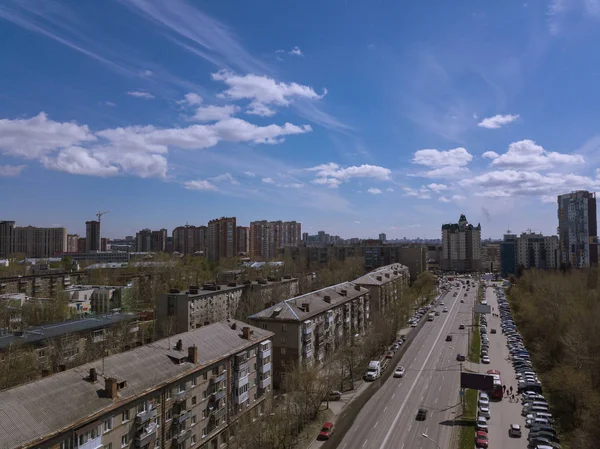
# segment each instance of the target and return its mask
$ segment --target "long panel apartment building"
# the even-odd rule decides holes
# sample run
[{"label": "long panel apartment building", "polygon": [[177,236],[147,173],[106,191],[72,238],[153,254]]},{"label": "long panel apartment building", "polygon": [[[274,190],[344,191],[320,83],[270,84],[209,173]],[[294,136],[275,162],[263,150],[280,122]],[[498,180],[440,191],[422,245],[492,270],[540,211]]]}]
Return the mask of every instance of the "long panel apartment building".
[{"label": "long panel apartment building", "polygon": [[369,290],[351,282],[346,282],[289,299],[272,305],[266,309],[247,318],[251,324],[274,333],[273,342],[273,378],[275,386],[281,385],[286,372],[299,363],[316,363],[321,362],[338,348],[351,342],[353,337],[364,332],[369,323],[370,305]]},{"label": "long panel apartment building", "polygon": [[408,267],[400,264],[394,264],[381,267],[353,281],[353,283],[365,288],[369,290],[370,296],[370,303],[374,311],[377,310],[383,312],[399,301],[402,296],[403,290],[408,287],[410,276]]},{"label": "long panel apartment building", "polygon": [[263,412],[271,395],[271,332],[232,320],[228,320],[169,338],[53,375],[31,383],[0,392],[0,447],[8,449],[19,448],[84,449],[113,448],[209,449],[226,448],[234,438],[244,438],[238,425],[242,416],[254,416]]}]

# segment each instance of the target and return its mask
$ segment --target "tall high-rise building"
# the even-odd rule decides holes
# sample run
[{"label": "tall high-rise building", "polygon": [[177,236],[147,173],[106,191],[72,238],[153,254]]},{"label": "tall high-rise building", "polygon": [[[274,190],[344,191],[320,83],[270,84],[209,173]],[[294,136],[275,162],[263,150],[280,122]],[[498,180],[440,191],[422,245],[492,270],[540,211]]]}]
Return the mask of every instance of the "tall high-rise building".
[{"label": "tall high-rise building", "polygon": [[516,239],[516,265],[518,270],[520,266],[525,269],[535,268],[544,269],[555,269],[559,267],[559,244],[557,236],[545,236],[540,233],[524,232]]},{"label": "tall high-rise building", "polygon": [[560,248],[560,262],[565,265],[577,268],[587,267],[598,264],[598,247],[596,201],[595,193],[581,190],[558,196],[558,232]]},{"label": "tall high-rise building", "polygon": [[86,252],[95,251],[101,251],[100,223],[100,221],[86,221]]},{"label": "tall high-rise building", "polygon": [[387,237],[385,233],[380,233],[379,236],[379,240],[381,243],[385,243],[387,239]]},{"label": "tall high-rise building", "polygon": [[163,252],[166,250],[167,238],[167,229],[164,228],[156,231],[152,231],[151,237],[152,243],[152,251],[157,252]]},{"label": "tall high-rise building", "polygon": [[208,259],[214,262],[218,262],[221,258],[229,258],[237,256],[237,229],[235,217],[223,217],[209,221],[207,229],[207,237]]},{"label": "tall high-rise building", "polygon": [[152,231],[147,228],[136,233],[136,243],[135,247],[137,252],[148,252],[152,251]]},{"label": "tall high-rise building", "polygon": [[0,221],[0,257],[7,257],[15,252],[15,240],[14,236],[15,222],[13,221]]},{"label": "tall high-rise building", "polygon": [[81,252],[86,252],[87,245],[86,242],[86,238],[84,237],[80,237],[79,239],[78,237],[77,252],[83,253]]},{"label": "tall high-rise building", "polygon": [[309,241],[309,234],[308,232],[304,232],[303,234],[302,232],[302,240],[304,244],[307,244]]},{"label": "tall high-rise building", "polygon": [[68,234],[67,237],[67,252],[73,253],[78,252],[78,245],[79,235],[77,234]]},{"label": "tall high-rise building", "polygon": [[67,229],[62,227],[50,228],[43,228],[29,226],[25,227],[14,227],[15,252],[20,253],[24,253],[27,257],[38,258],[48,258],[66,252],[67,248]]},{"label": "tall high-rise building", "polygon": [[517,242],[517,235],[508,230],[506,234],[504,234],[503,241],[499,243],[500,251],[500,258],[501,276],[505,278],[511,274],[515,275],[517,272],[517,258],[516,254],[517,250],[516,246]]},{"label": "tall high-rise building", "polygon": [[237,248],[238,253],[248,254],[249,250],[249,227],[237,226],[237,242],[238,250]]},{"label": "tall high-rise building", "polygon": [[290,246],[298,246],[302,241],[301,223],[294,221],[289,222],[275,221],[271,222],[264,220],[250,223],[250,256],[256,259],[269,260],[276,258],[279,248]]},{"label": "tall high-rise building", "polygon": [[442,248],[441,269],[449,271],[463,272],[478,271],[481,266],[481,228],[480,223],[476,226],[469,224],[464,214],[461,214],[458,223],[442,224]]},{"label": "tall high-rise building", "polygon": [[184,254],[193,254],[200,251],[202,252],[206,250],[206,240],[207,226],[192,226],[187,224],[184,226],[180,226],[174,229],[172,235],[173,252],[174,251]]}]

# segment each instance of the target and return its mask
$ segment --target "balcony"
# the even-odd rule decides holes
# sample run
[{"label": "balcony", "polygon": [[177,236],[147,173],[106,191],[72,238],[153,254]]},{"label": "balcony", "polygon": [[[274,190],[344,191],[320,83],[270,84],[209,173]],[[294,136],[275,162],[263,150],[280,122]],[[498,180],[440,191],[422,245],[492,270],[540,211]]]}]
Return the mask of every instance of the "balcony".
[{"label": "balcony", "polygon": [[245,361],[240,363],[236,363],[236,371],[241,372],[243,371],[247,371],[249,367],[249,363],[246,359]]},{"label": "balcony", "polygon": [[213,385],[213,384],[217,384],[225,380],[226,376],[226,372],[224,369],[223,373],[222,373],[216,377],[212,377],[210,380],[210,384]]},{"label": "balcony", "polygon": [[78,449],[97,449],[103,447],[102,440],[102,435],[100,435],[94,439],[90,439],[81,445],[78,446]]},{"label": "balcony", "polygon": [[140,433],[135,436],[135,447],[141,448],[149,445],[154,446],[153,442],[157,439],[157,426],[154,422]]},{"label": "balcony", "polygon": [[308,335],[312,333],[312,327],[304,327],[303,329],[303,333],[306,335]]},{"label": "balcony", "polygon": [[172,395],[175,402],[181,402],[185,401],[188,397],[189,396],[188,391],[184,390]]},{"label": "balcony", "polygon": [[212,401],[218,401],[224,397],[226,393],[225,389],[218,391],[212,393],[210,399]]},{"label": "balcony", "polygon": [[215,421],[218,422],[225,416],[226,412],[226,407],[223,407],[210,413],[210,418]]},{"label": "balcony", "polygon": [[262,349],[262,346],[261,349],[258,354],[260,358],[264,359],[270,356],[271,354],[271,348]]},{"label": "balcony", "polygon": [[271,370],[271,363],[265,363],[263,364],[258,366],[258,370],[260,373],[264,373],[272,371]]},{"label": "balcony", "polygon": [[243,392],[245,393],[241,393],[239,396],[235,396],[235,403],[239,405],[240,404],[242,404],[248,400],[249,396],[249,392]]},{"label": "balcony", "polygon": [[249,383],[249,376],[248,372],[245,376],[241,377],[236,376],[234,384],[235,389],[236,388],[241,388]]},{"label": "balcony", "polygon": [[312,357],[313,352],[311,348],[305,347],[302,352],[304,357],[307,358],[307,359]]},{"label": "balcony", "polygon": [[191,417],[191,411],[187,410],[182,412],[176,417],[176,421],[181,424],[182,423]]},{"label": "balcony", "polygon": [[260,389],[265,389],[269,386],[271,385],[271,377],[267,377],[269,378],[265,378],[262,380],[260,380],[258,385]]},{"label": "balcony", "polygon": [[141,412],[137,414],[135,420],[137,425],[141,425],[144,424],[157,416],[157,408],[153,408],[148,410]]},{"label": "balcony", "polygon": [[176,440],[177,444],[180,444],[191,437],[191,429],[185,429],[178,435],[173,438]]}]

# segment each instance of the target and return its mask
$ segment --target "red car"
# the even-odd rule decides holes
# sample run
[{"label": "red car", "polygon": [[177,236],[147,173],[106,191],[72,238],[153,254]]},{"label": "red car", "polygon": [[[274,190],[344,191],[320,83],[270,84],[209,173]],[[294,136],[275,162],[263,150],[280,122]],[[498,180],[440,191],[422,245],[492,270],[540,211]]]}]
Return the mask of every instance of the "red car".
[{"label": "red car", "polygon": [[476,447],[481,448],[488,448],[488,437],[486,432],[482,431],[477,431],[476,434],[475,439]]},{"label": "red car", "polygon": [[325,422],[319,434],[318,439],[321,440],[328,440],[332,434],[334,425],[332,422]]},{"label": "red car", "polygon": [[385,358],[389,359],[393,358],[394,354],[394,353],[390,351],[391,352],[387,352],[385,355]]},{"label": "red car", "polygon": [[487,371],[487,374],[490,375],[495,375],[493,374],[499,375],[501,374],[500,371],[492,369],[491,369]]}]

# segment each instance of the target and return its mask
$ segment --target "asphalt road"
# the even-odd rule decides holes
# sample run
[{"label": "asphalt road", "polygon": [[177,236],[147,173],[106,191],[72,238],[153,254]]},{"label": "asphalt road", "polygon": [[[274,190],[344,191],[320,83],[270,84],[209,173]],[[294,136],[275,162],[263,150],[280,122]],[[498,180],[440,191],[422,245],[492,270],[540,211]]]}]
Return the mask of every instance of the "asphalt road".
[{"label": "asphalt road", "polygon": [[[424,438],[422,434],[426,434],[443,448],[451,448],[452,430],[452,420],[461,410],[459,393],[460,365],[455,359],[457,353],[467,354],[468,341],[468,327],[471,323],[471,313],[477,289],[472,287],[465,298],[465,303],[461,304],[460,300],[464,295],[467,286],[454,288],[440,299],[445,302],[445,306],[435,306],[441,313],[431,322],[427,322],[417,335],[400,362],[406,369],[406,375],[401,379],[390,377],[360,411],[352,426],[338,446],[339,449],[433,449],[437,447],[435,443]],[[428,412],[427,419],[423,421],[415,421],[417,410],[421,407],[426,408]],[[449,333],[454,337],[452,342],[444,341]],[[462,330],[457,329],[461,323],[466,325],[467,329]],[[441,312],[444,307],[448,307],[448,313]],[[452,296],[455,291],[459,292],[456,298]]]},{"label": "asphalt road", "polygon": [[[499,402],[490,402],[490,414],[488,438],[490,448],[514,449],[526,449],[528,430],[524,428],[525,418],[521,416],[522,407],[520,403],[520,396],[518,396],[518,403],[511,403],[506,397]],[[491,369],[497,369],[501,374],[501,380],[508,388],[512,386],[516,397],[517,382],[515,378],[515,372],[510,361],[506,360],[509,355],[506,338],[501,332],[500,319],[487,315],[488,329],[497,328],[497,334],[487,333],[490,341],[489,348],[489,355],[492,362],[488,365],[480,365],[481,373]],[[493,288],[489,287],[486,292],[487,303],[498,311],[497,297]],[[510,424],[520,424],[522,428],[522,438],[509,438],[508,432]]]}]

